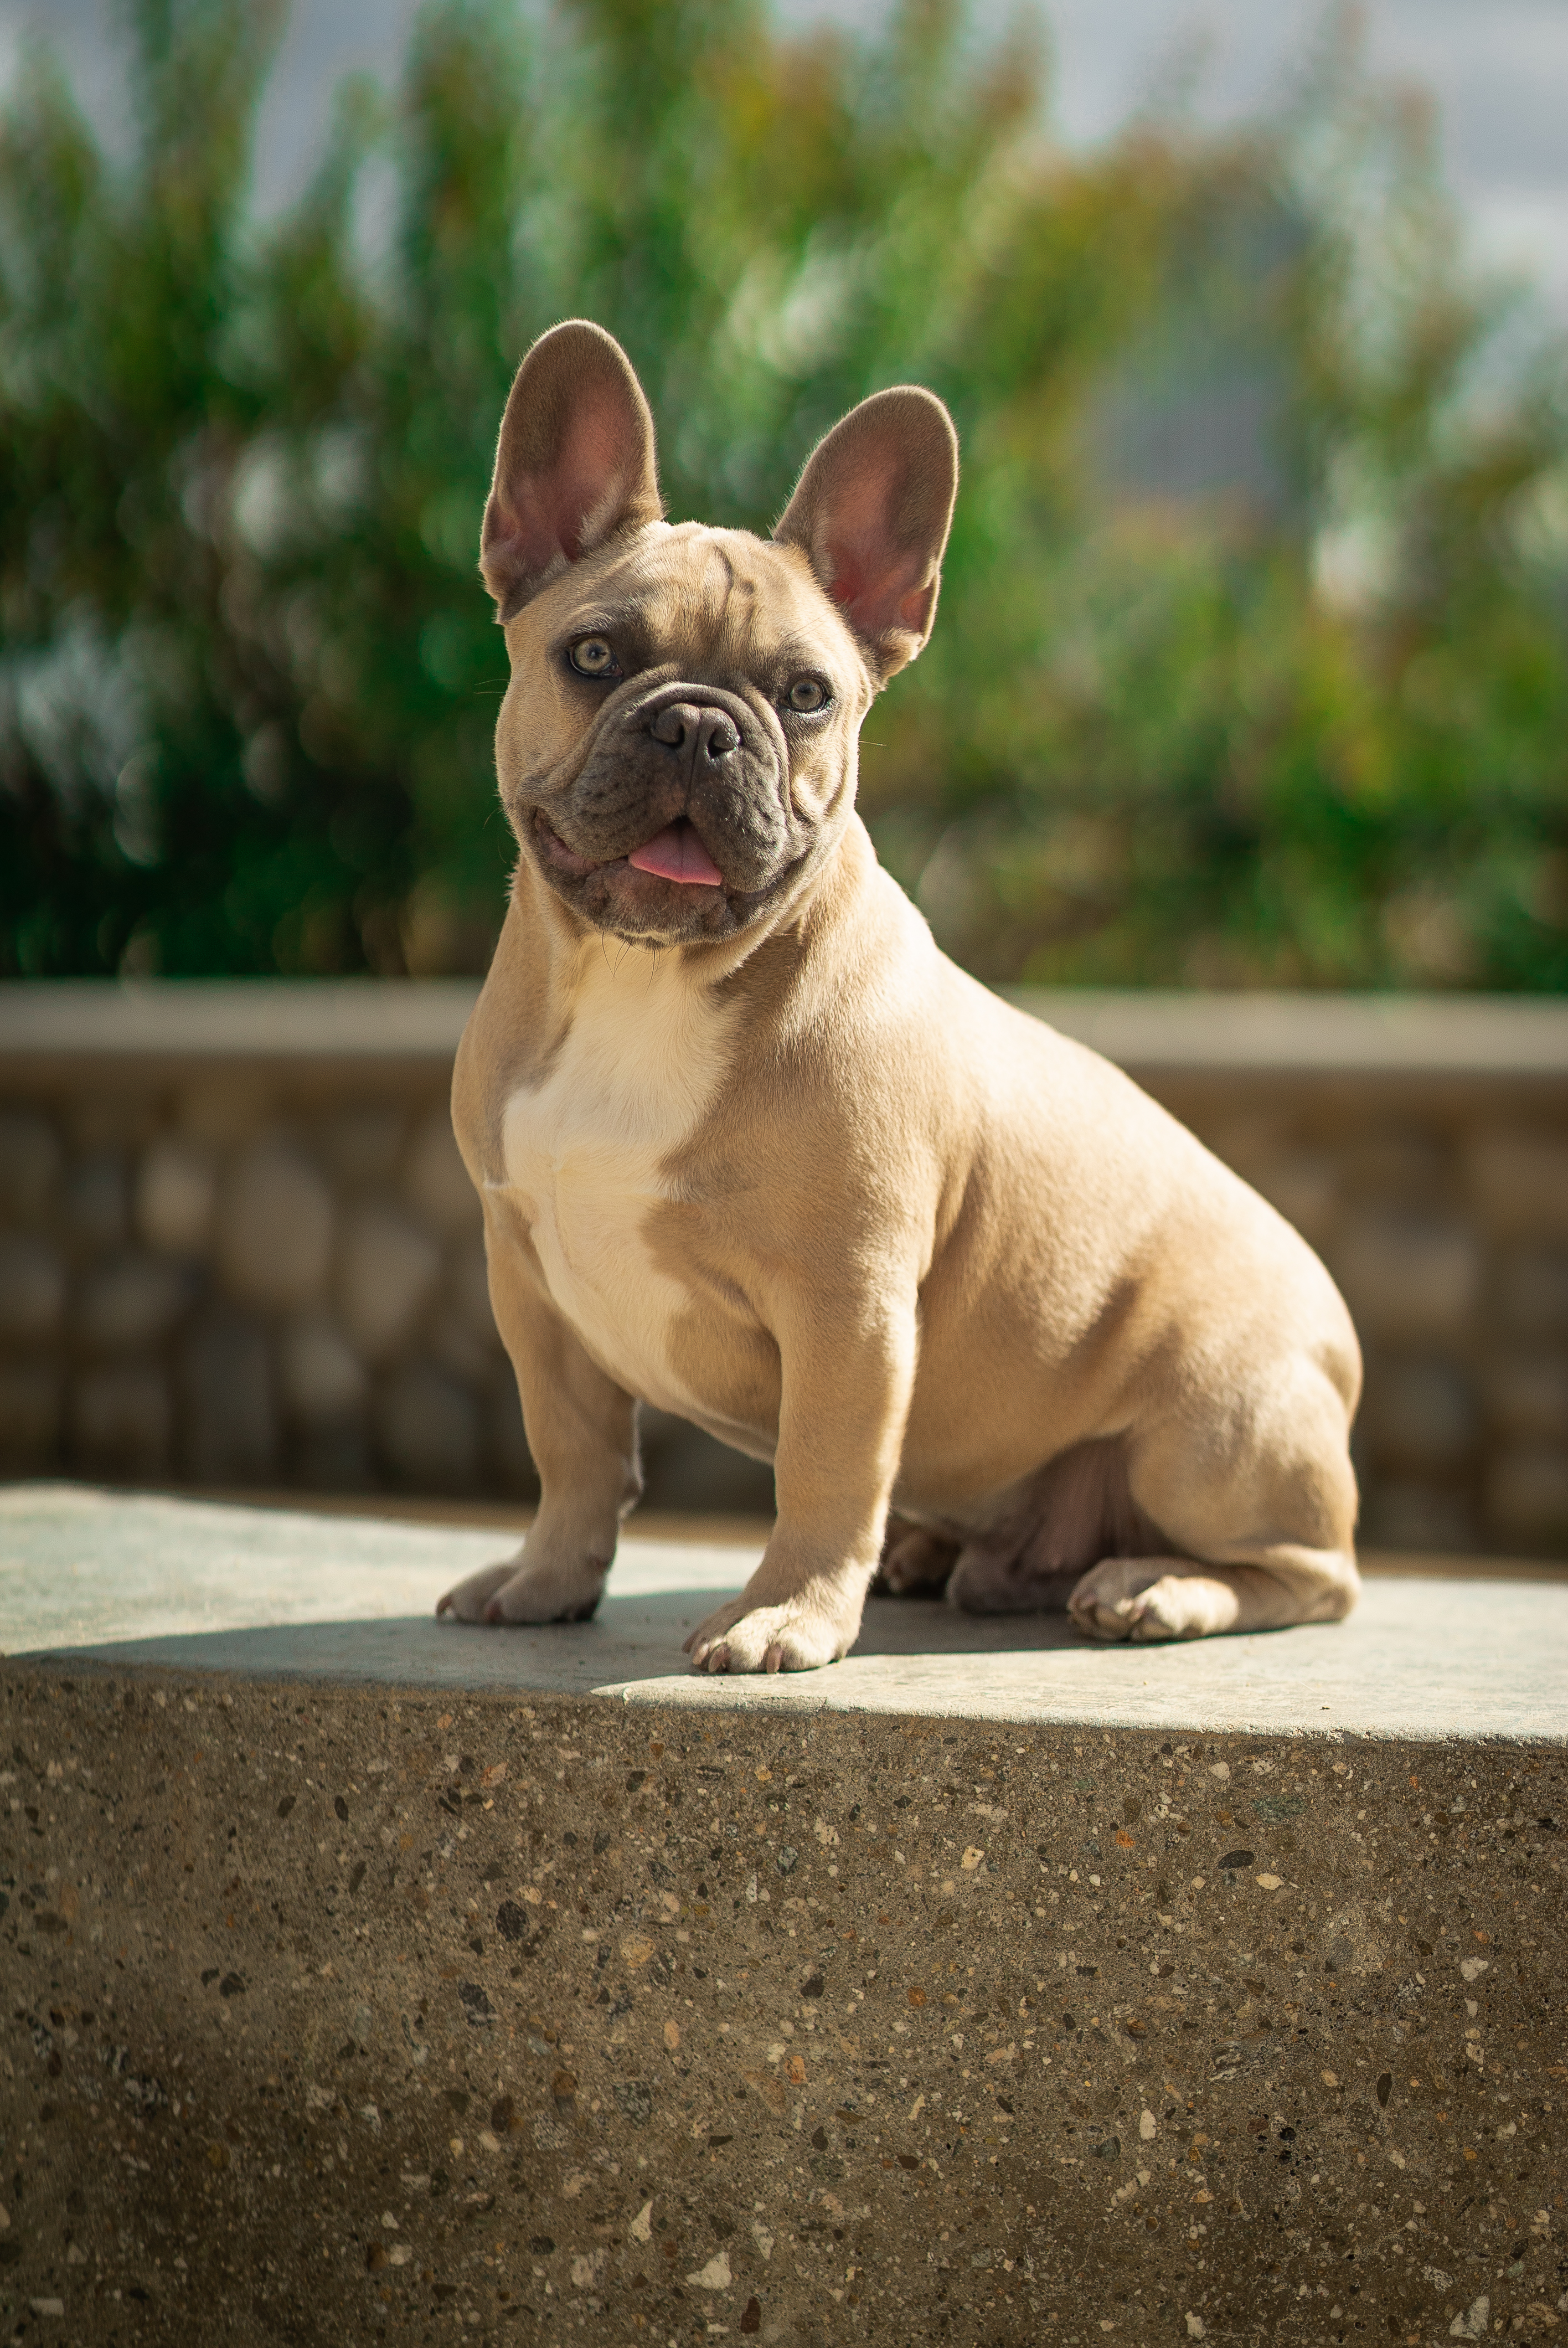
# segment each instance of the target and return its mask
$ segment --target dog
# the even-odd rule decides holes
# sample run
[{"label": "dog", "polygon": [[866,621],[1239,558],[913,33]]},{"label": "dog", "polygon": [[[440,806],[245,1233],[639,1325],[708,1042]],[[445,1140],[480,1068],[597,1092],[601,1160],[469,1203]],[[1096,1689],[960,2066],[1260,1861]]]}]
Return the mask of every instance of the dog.
[{"label": "dog", "polygon": [[508,396],[482,532],[480,569],[505,632],[511,672],[496,733],[498,791],[519,850],[504,929],[454,1067],[454,1129],[483,1204],[491,1303],[516,1375],[542,1498],[519,1554],[459,1582],[436,1609],[467,1622],[547,1622],[591,1616],[640,1483],[635,1416],[643,1398],[774,1467],[777,1521],[752,1580],[687,1639],[694,1669],[811,1669],[848,1653],[874,1579],[985,1613],[1061,1608],[1100,1640],[1167,1640],[1342,1619],[1358,1596],[1349,1439],[1361,1370],[1351,1319],[1322,1264],[1278,1214],[1108,1062],[1004,1003],[950,963],[876,856],[855,808],[858,730],[876,695],[929,637],[958,479],[958,439],[942,402],[917,386],[880,391],[845,416],[812,454],[772,537],[663,519],[649,405],[620,345],[582,321],[559,324],[529,349]]}]

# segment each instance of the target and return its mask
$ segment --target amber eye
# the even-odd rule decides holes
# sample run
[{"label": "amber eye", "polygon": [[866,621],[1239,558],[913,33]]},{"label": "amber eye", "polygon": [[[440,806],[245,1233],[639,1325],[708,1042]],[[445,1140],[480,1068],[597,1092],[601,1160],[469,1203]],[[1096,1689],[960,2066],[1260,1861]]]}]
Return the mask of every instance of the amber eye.
[{"label": "amber eye", "polygon": [[569,648],[569,657],[572,666],[579,675],[592,678],[601,678],[618,674],[618,666],[612,648],[607,640],[600,636],[591,635],[576,641]]},{"label": "amber eye", "polygon": [[821,711],[828,705],[829,696],[827,688],[821,679],[811,675],[802,675],[794,679],[787,688],[784,697],[786,706],[798,714],[810,714]]}]

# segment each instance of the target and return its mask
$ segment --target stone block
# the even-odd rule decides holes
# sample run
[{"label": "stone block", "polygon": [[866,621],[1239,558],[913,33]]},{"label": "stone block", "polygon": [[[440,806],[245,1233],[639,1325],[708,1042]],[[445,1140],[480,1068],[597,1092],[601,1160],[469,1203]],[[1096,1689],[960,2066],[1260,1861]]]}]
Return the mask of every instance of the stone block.
[{"label": "stone block", "polygon": [[367,1428],[359,1419],[339,1420],[305,1425],[297,1433],[290,1456],[291,1481],[297,1488],[314,1493],[369,1492],[376,1488],[377,1478]]},{"label": "stone block", "polygon": [[166,1475],[169,1464],[174,1419],[169,1384],[160,1363],[152,1356],[85,1369],[72,1379],[69,1400],[69,1433],[73,1461],[77,1473],[120,1481],[148,1481]]},{"label": "stone block", "polygon": [[200,1143],[180,1136],[168,1135],[159,1138],[143,1155],[137,1175],[134,1207],[136,1228],[144,1243],[157,1252],[190,1259],[205,1254],[211,1238],[217,1190],[217,1169],[213,1152]]},{"label": "stone block", "polygon": [[1460,1221],[1390,1209],[1359,1210],[1328,1254],[1328,1268],[1337,1280],[1362,1334],[1370,1338],[1407,1339],[1463,1335],[1468,1330],[1480,1291],[1482,1257],[1474,1234]]},{"label": "stone block", "polygon": [[731,1514],[772,1517],[775,1504],[773,1468],[722,1444],[707,1433],[675,1416],[643,1404],[639,1412],[639,1435],[644,1478],[644,1506],[680,1512],[708,1510]]},{"label": "stone block", "polygon": [[1486,1501],[1490,1519],[1501,1540],[1521,1541],[1531,1545],[1568,1542],[1568,1456],[1561,1443],[1510,1447],[1493,1460],[1486,1479]]},{"label": "stone block", "polygon": [[1332,1230],[1340,1195],[1340,1170],[1331,1152],[1302,1148],[1264,1159],[1245,1177],[1313,1245],[1320,1245]]},{"label": "stone block", "polygon": [[1568,1334],[1568,1248],[1539,1244],[1511,1249],[1502,1257],[1498,1280],[1498,1311],[1504,1328],[1526,1335]]},{"label": "stone block", "polygon": [[1273,1111],[1245,1110],[1236,1115],[1231,1105],[1183,1101],[1173,1105],[1173,1111],[1182,1122],[1201,1132],[1204,1144],[1249,1183],[1258,1184],[1261,1172],[1292,1147],[1290,1120]]},{"label": "stone block", "polygon": [[16,1477],[51,1473],[57,1462],[63,1422],[64,1375],[60,1366],[51,1360],[20,1360],[0,1361],[0,1476]]},{"label": "stone block", "polygon": [[1568,1136],[1535,1132],[1508,1131],[1482,1135],[1472,1142],[1468,1154],[1468,1169],[1472,1190],[1490,1228],[1498,1234],[1539,1239],[1568,1239]]},{"label": "stone block", "polygon": [[472,1489],[477,1475],[480,1447],[480,1416],[473,1396],[455,1381],[423,1363],[415,1363],[391,1375],[375,1397],[374,1416],[377,1441],[396,1482],[407,1489],[435,1493],[460,1493]]},{"label": "stone block", "polygon": [[290,1323],[281,1334],[278,1350],[279,1384],[283,1406],[296,1419],[313,1424],[351,1418],[363,1408],[368,1388],[364,1367],[338,1328],[323,1315],[313,1315]]},{"label": "stone block", "polygon": [[278,1463],[279,1436],[273,1372],[266,1334],[255,1321],[221,1307],[207,1313],[187,1334],[179,1348],[179,1379],[181,1400],[181,1466],[196,1483],[259,1488],[272,1480]]},{"label": "stone block", "polygon": [[157,1112],[148,1089],[134,1072],[122,1067],[72,1093],[63,1110],[68,1147],[82,1154],[133,1152],[147,1143],[156,1127]]},{"label": "stone block", "polygon": [[1471,1379],[1461,1368],[1440,1360],[1383,1358],[1368,1363],[1366,1394],[1358,1426],[1360,1440],[1380,1464],[1404,1469],[1425,1469],[1445,1474],[1464,1461],[1473,1449],[1479,1429],[1476,1399]]},{"label": "stone block", "polygon": [[194,1145],[222,1152],[236,1150],[251,1141],[268,1125],[275,1111],[276,1087],[260,1070],[227,1075],[209,1068],[179,1092],[175,1111],[178,1128]]},{"label": "stone block", "polygon": [[59,1138],[51,1120],[41,1110],[18,1106],[0,1112],[0,1220],[11,1224],[32,1222],[45,1215],[59,1187],[63,1159]]},{"label": "stone block", "polygon": [[440,1251],[427,1234],[399,1209],[374,1201],[352,1210],[344,1220],[334,1284],[339,1312],[350,1340],[367,1362],[383,1362],[409,1336],[417,1319],[436,1290],[441,1269]]},{"label": "stone block", "polygon": [[94,1352],[120,1352],[154,1346],[168,1335],[193,1297],[193,1282],[184,1267],[155,1256],[126,1252],[96,1264],[82,1279],[72,1316],[74,1334],[86,1348]]},{"label": "stone block", "polygon": [[426,1326],[422,1350],[436,1363],[466,1384],[477,1386],[487,1383],[495,1368],[499,1342],[492,1327],[485,1338],[477,1335],[466,1318],[447,1301],[439,1302]]},{"label": "stone block", "polygon": [[493,1385],[486,1410],[486,1457],[492,1478],[502,1490],[513,1497],[532,1498],[539,1489],[538,1471],[528,1449],[516,1383],[508,1365]]},{"label": "stone block", "polygon": [[33,1237],[0,1233],[0,1339],[12,1344],[46,1342],[58,1331],[64,1316],[67,1285],[65,1267],[56,1252],[43,1241]]},{"label": "stone block", "polygon": [[324,1288],[331,1255],[334,1217],[332,1195],[321,1174],[297,1148],[275,1140],[250,1148],[231,1168],[220,1189],[215,1231],[217,1264],[223,1284],[235,1302],[277,1312],[315,1303]]},{"label": "stone block", "polygon": [[404,1116],[395,1107],[384,1103],[359,1103],[339,1110],[323,1121],[319,1138],[323,1160],[335,1184],[355,1190],[383,1185],[392,1179],[402,1153],[405,1130]]},{"label": "stone block", "polygon": [[1415,1127],[1390,1128],[1375,1125],[1345,1137],[1340,1152],[1345,1179],[1351,1192],[1366,1204],[1428,1205],[1452,1176],[1452,1152],[1446,1135]]},{"label": "stone block", "polygon": [[1462,1553],[1475,1550],[1479,1539],[1475,1510],[1467,1494],[1430,1482],[1382,1476],[1365,1488],[1363,1512],[1358,1537],[1363,1546],[1433,1554]]},{"label": "stone block", "polygon": [[123,1245],[128,1235],[128,1187],[125,1161],[117,1152],[97,1152],[69,1168],[62,1189],[62,1205],[67,1227],[78,1241],[89,1248],[107,1249]]},{"label": "stone block", "polygon": [[1487,1399],[1491,1416],[1511,1437],[1568,1444],[1568,1359],[1554,1354],[1522,1354],[1507,1356],[1495,1364],[1487,1380]]},{"label": "stone block", "polygon": [[445,1104],[421,1120],[410,1148],[404,1173],[405,1194],[425,1220],[446,1239],[465,1239],[480,1229],[480,1210],[477,1197],[456,1143],[448,1110]]}]

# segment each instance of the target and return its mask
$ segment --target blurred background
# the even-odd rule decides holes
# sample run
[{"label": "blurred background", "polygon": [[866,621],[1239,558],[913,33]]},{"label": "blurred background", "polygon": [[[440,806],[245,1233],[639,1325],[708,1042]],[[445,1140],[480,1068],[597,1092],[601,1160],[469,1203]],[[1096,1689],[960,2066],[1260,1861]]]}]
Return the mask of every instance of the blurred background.
[{"label": "blurred background", "polygon": [[[1373,1533],[1408,1545],[1553,1547],[1568,1533],[1568,1055],[1517,1025],[1568,984],[1568,24],[1561,0],[1382,0],[1362,11],[1225,0],[1066,0],[1017,12],[989,0],[0,0],[0,1469],[323,1488],[526,1493],[530,1473],[441,1101],[451,1042],[411,1047],[397,1081],[369,1028],[326,1069],[297,998],[269,1029],[172,1026],[116,1056],[107,988],[6,1058],[47,981],[311,981],[475,979],[497,934],[510,857],[489,747],[507,664],[475,560],[497,424],[518,355],[556,318],[585,312],[620,336],[651,394],[671,514],[768,529],[814,439],[867,391],[908,377],[938,388],[958,419],[965,470],[936,638],[866,724],[861,800],[881,853],[950,952],[988,982],[1053,988],[1511,995],[1518,1015],[1423,1092],[1345,1087],[1316,1028],[1313,1086],[1164,1095],[1308,1231],[1352,1296],[1372,1366],[1359,1448]],[[766,1478],[655,1426],[656,1496],[684,1504],[767,1505]]]},{"label": "blurred background", "polygon": [[497,929],[507,860],[488,746],[506,664],[474,559],[497,423],[518,355],[546,324],[583,311],[622,338],[652,397],[671,512],[767,528],[815,437],[869,389],[911,376],[937,387],[959,420],[966,475],[935,644],[867,726],[864,798],[881,852],[952,952],[989,980],[1561,990],[1568,977],[1568,20],[1557,1],[1389,0],[1368,15],[1139,0],[1008,16],[982,0],[770,13],[747,0],[439,0],[419,11],[355,0],[6,0],[0,211],[0,974],[478,973]]}]

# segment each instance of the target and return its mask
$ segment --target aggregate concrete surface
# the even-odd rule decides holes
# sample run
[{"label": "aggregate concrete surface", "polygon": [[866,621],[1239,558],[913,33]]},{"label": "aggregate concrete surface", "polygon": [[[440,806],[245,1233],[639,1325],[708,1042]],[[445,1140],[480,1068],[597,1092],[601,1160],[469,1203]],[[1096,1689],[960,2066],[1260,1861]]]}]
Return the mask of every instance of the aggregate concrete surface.
[{"label": "aggregate concrete surface", "polygon": [[[832,2343],[1368,2342],[1559,2338],[1568,2309],[1563,2164],[1565,1740],[1561,1731],[1348,1734],[1331,1715],[1252,1731],[691,1702],[692,1682],[652,1695],[331,1682],[156,1663],[13,1657],[0,1667],[0,2338],[92,2343],[422,2342]],[[1346,1633],[1313,1632],[1179,1651],[1316,1650]]]}]

